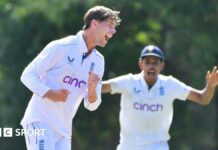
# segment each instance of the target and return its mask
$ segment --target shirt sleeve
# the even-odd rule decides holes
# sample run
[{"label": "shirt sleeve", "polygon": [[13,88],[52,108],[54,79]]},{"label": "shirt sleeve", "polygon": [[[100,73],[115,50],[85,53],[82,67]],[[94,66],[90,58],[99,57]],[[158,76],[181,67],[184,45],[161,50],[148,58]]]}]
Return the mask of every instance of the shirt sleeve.
[{"label": "shirt sleeve", "polygon": [[189,86],[188,86],[184,83],[175,78],[172,77],[173,81],[173,92],[176,99],[183,100],[183,101],[187,99],[187,97],[190,92],[192,88]]},{"label": "shirt sleeve", "polygon": [[43,83],[42,79],[43,77],[49,69],[51,69],[59,60],[62,56],[64,54],[58,54],[58,48],[51,43],[47,45],[38,55],[24,70],[21,76],[21,80],[24,85],[30,90],[34,93],[42,97],[43,97],[46,92],[51,88],[44,83]]},{"label": "shirt sleeve", "polygon": [[[105,64],[104,59],[103,57],[103,61],[98,63],[99,65],[99,67],[94,67],[93,72],[97,74],[98,74],[98,75],[100,78],[99,84],[98,82],[96,89],[97,99],[95,102],[91,103],[89,102],[88,97],[88,90],[86,93],[84,99],[84,107],[89,110],[92,111],[96,110],[99,106],[100,105],[102,100],[101,99],[101,91],[102,83],[102,79],[104,72],[104,66]],[[96,63],[95,65],[97,65]]]},{"label": "shirt sleeve", "polygon": [[124,93],[128,91],[129,83],[130,79],[132,74],[130,74],[122,76],[112,79],[109,80],[111,87],[111,94],[120,93]]}]

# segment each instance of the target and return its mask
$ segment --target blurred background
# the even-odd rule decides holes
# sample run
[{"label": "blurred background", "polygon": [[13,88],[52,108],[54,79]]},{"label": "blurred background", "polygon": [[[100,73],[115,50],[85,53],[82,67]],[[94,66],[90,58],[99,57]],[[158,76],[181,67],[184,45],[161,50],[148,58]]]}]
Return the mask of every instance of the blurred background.
[{"label": "blurred background", "polygon": [[[0,128],[10,127],[13,128],[22,128],[19,124],[29,100],[31,96],[31,92],[25,87],[21,83],[19,78],[24,68],[43,48],[48,42],[76,33],[83,28],[83,14],[91,7],[97,5],[103,5],[120,11],[120,16],[122,19],[121,25],[117,28],[117,32],[109,42],[105,48],[97,48],[105,57],[106,64],[105,69],[104,80],[131,72],[136,73],[140,72],[137,63],[140,52],[145,45],[152,44],[158,45],[164,52],[166,56],[166,67],[162,74],[171,75],[198,89],[204,88],[206,71],[214,66],[218,64],[218,1],[214,0],[168,0],[160,1],[148,0],[144,1],[138,0],[51,0],[1,0],[0,3]],[[174,101],[174,117],[170,132],[171,136],[170,145],[172,150],[218,150],[218,95],[216,91],[215,96],[210,104],[205,107],[189,102]],[[98,110],[94,112],[88,112],[81,104],[74,120],[72,143],[73,150],[115,150],[119,140],[119,123],[120,95],[114,95],[104,94],[102,97],[103,101]],[[25,150],[25,141],[23,136],[18,137],[4,138],[0,136],[0,150]]]}]

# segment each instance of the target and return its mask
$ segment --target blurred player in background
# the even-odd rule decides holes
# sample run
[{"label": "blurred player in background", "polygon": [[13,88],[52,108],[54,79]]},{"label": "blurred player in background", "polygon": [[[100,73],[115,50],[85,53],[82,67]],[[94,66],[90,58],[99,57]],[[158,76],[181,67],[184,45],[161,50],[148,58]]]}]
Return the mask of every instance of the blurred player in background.
[{"label": "blurred player in background", "polygon": [[95,6],[87,11],[84,17],[84,25],[83,30],[79,31],[76,35],[69,36],[62,39],[50,42],[42,51],[25,69],[22,74],[21,79],[25,86],[29,88],[34,93],[29,103],[21,123],[24,129],[28,130],[29,129],[36,130],[45,129],[44,136],[31,136],[25,135],[26,143],[28,150],[71,150],[72,119],[73,119],[82,99],[84,99],[84,104],[87,109],[91,111],[95,110],[101,102],[101,81],[104,71],[104,57],[94,48],[97,46],[104,47],[108,41],[116,32],[116,26],[120,24],[119,12],[110,9],[103,6]]},{"label": "blurred player in background", "polygon": [[183,101],[188,100],[203,105],[209,104],[214,94],[215,89],[218,84],[218,73],[216,65],[211,71],[207,71],[206,80],[206,84],[204,90],[198,90],[191,87],[171,76],[166,76],[159,73],[164,69],[164,55],[161,49],[153,45],[149,45],[142,50],[139,61],[139,66],[142,71],[137,74],[128,74],[103,82],[102,89],[103,93],[111,92],[112,94],[117,93],[121,94],[120,127],[121,125],[120,142],[116,150],[169,150],[168,141],[170,139],[169,130],[173,116],[173,100],[178,99]]}]

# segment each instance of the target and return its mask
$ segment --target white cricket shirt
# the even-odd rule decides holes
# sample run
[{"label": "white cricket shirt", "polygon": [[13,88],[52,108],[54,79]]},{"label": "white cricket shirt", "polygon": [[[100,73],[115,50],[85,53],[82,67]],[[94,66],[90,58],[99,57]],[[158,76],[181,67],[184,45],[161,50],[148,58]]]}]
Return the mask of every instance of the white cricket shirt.
[{"label": "white cricket shirt", "polygon": [[[84,104],[86,108],[92,111],[96,109],[100,105],[101,101],[101,81],[98,83],[96,91],[98,96],[97,101],[93,103],[89,103],[87,99],[87,86],[88,74],[90,70],[97,74],[102,79],[104,71],[104,58],[95,48],[85,59],[83,56],[88,50],[82,35],[83,31],[79,31],[76,36],[69,36],[65,38],[58,40],[52,42],[48,44],[36,58],[27,66],[21,76],[21,81],[34,93],[29,103],[24,116],[21,122],[22,125],[25,125],[26,123],[38,121],[47,123],[50,126],[57,132],[66,137],[71,138],[72,119],[73,119],[78,108],[84,97]],[[54,102],[45,98],[42,98],[45,93],[50,89],[61,89],[63,88],[68,90],[72,93],[68,97],[67,102]]]},{"label": "white cricket shirt", "polygon": [[161,142],[166,142],[170,139],[169,130],[172,121],[173,113],[173,101],[176,99],[185,100],[187,97],[191,89],[192,88],[179,81],[171,76],[158,75],[158,79],[149,91],[148,86],[144,79],[143,71],[141,73],[133,75],[133,74],[124,75],[110,80],[112,92],[112,94],[117,93],[121,93],[121,99],[120,122],[121,129],[120,136],[120,147],[125,147],[125,150],[133,150],[142,149],[146,147],[150,144]]}]

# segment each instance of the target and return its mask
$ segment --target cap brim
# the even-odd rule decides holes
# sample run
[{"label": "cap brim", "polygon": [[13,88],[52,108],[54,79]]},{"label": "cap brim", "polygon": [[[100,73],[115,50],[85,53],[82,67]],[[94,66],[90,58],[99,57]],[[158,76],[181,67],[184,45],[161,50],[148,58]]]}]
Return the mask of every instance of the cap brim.
[{"label": "cap brim", "polygon": [[164,58],[159,55],[151,53],[147,53],[149,54],[142,55],[141,58],[143,58],[149,56],[154,56],[160,58],[162,60],[164,60]]}]

